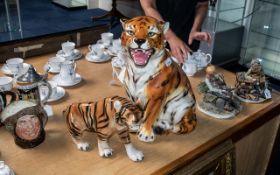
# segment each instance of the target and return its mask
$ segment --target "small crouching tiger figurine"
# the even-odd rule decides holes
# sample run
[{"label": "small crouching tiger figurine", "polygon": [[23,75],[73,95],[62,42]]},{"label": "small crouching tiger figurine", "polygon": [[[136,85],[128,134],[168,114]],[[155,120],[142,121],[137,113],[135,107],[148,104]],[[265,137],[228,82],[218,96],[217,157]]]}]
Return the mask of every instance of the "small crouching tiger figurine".
[{"label": "small crouching tiger figurine", "polygon": [[108,97],[101,100],[95,102],[79,103],[74,103],[68,106],[66,110],[63,111],[66,121],[67,127],[74,142],[80,150],[84,151],[88,151],[90,146],[87,142],[83,141],[82,136],[85,131],[97,133],[98,141],[98,147],[100,156],[104,157],[108,157],[112,155],[113,150],[109,147],[108,140],[116,131],[125,147],[126,151],[129,158],[134,161],[139,161],[143,160],[144,156],[142,152],[134,148],[134,147],[131,143],[129,133],[129,127],[137,124],[141,120],[142,116],[142,112],[139,107],[128,100],[122,97],[116,96]]}]

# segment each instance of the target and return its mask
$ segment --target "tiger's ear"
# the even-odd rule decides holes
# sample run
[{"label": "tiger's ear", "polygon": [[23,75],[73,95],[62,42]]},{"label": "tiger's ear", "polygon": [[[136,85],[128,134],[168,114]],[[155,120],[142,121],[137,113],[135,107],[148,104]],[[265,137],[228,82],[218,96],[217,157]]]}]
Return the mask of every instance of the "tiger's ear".
[{"label": "tiger's ear", "polygon": [[170,24],[171,23],[167,22],[160,21],[160,25],[164,34],[166,34],[166,33],[168,30],[170,26]]},{"label": "tiger's ear", "polygon": [[125,22],[129,19],[123,18],[121,18],[120,21],[124,30],[125,27]]},{"label": "tiger's ear", "polygon": [[119,112],[122,106],[121,102],[117,100],[114,102],[114,107],[117,113],[118,112]]}]

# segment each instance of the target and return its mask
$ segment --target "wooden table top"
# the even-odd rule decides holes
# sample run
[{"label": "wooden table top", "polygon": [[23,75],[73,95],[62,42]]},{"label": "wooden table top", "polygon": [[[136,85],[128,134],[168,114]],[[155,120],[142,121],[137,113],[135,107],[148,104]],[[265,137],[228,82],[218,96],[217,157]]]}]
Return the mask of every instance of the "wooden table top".
[{"label": "wooden table top", "polygon": [[[106,175],[108,174],[119,175],[154,174],[160,174],[169,172],[200,155],[209,149],[248,127],[252,123],[260,119],[272,117],[279,113],[280,97],[278,92],[273,92],[273,99],[261,104],[248,104],[244,105],[244,109],[237,117],[227,120],[222,120],[211,118],[197,111],[198,124],[196,128],[192,133],[184,135],[177,135],[173,134],[158,136],[154,143],[144,143],[138,140],[136,135],[132,135],[132,142],[136,148],[143,151],[145,156],[144,161],[136,163],[132,161],[127,157],[124,146],[120,142],[116,135],[111,138],[110,145],[114,151],[113,156],[109,158],[101,158],[98,153],[96,134],[87,134],[87,138],[92,145],[92,149],[88,152],[84,152],[77,150],[76,146],[72,141],[66,129],[65,120],[62,115],[62,110],[69,104],[73,102],[91,101],[102,99],[103,97],[115,95],[126,96],[123,87],[111,86],[109,83],[112,78],[112,71],[110,62],[98,64],[89,62],[84,59],[77,61],[77,72],[81,75],[83,79],[82,83],[74,87],[66,88],[67,95],[59,102],[51,103],[54,112],[54,116],[50,117],[45,129],[46,133],[46,140],[40,145],[32,149],[22,149],[15,145],[12,135],[3,127],[0,128],[0,150],[2,154],[0,159],[5,161],[18,175],[57,175],[61,174],[70,175],[78,175],[97,174]],[[43,71],[43,67],[47,60],[56,54],[49,54],[44,56],[34,57],[25,61],[34,65],[39,71]],[[204,71],[198,73],[193,77],[189,78],[195,93],[197,101],[201,101],[201,96],[197,91],[197,85],[204,77]],[[235,75],[218,67],[218,71],[223,73],[228,84],[234,86],[235,80]],[[82,54],[87,52],[87,48],[81,48]],[[50,78],[54,75],[50,74]],[[267,114],[272,111],[270,115]]]}]

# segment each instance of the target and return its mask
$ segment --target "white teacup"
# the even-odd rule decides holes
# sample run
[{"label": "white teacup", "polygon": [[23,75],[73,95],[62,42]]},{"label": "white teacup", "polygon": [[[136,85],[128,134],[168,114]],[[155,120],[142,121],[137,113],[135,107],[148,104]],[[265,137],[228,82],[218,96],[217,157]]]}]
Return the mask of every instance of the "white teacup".
[{"label": "white teacup", "polygon": [[117,51],[121,50],[121,40],[119,39],[114,40],[112,41],[112,45],[114,50]]},{"label": "white teacup", "polygon": [[64,51],[65,56],[69,56],[73,54],[75,47],[75,43],[73,42],[68,41],[66,42],[65,42],[61,44],[62,48],[63,53]]},{"label": "white teacup", "polygon": [[101,44],[96,44],[94,45],[89,45],[88,47],[89,51],[100,59],[104,58],[104,55],[106,55],[106,53],[103,45]]},{"label": "white teacup", "polygon": [[11,58],[7,60],[6,61],[7,66],[12,73],[13,75],[14,73],[14,75],[19,73],[23,68],[23,64],[24,60],[21,58]]},{"label": "white teacup", "polygon": [[[52,80],[48,81],[49,85],[50,83],[51,89],[51,93],[50,98],[54,98],[57,93],[57,82],[56,82]],[[47,87],[45,86],[40,86],[40,96],[43,98],[48,95],[48,91],[49,91]]]},{"label": "white teacup", "polygon": [[74,61],[66,61],[62,63],[59,75],[61,80],[62,81],[66,83],[70,83],[70,84],[75,82],[76,78],[76,74],[75,71],[76,65]]},{"label": "white teacup", "polygon": [[64,57],[53,57],[49,59],[48,62],[49,67],[53,70],[51,71],[59,72],[61,68],[62,63],[66,60],[65,59]]},{"label": "white teacup", "polygon": [[189,76],[193,76],[197,71],[197,66],[195,62],[193,61],[188,60],[183,64],[182,68],[188,77]]},{"label": "white teacup", "polygon": [[13,86],[13,78],[9,77],[0,77],[0,90],[3,91],[11,91]]},{"label": "white teacup", "polygon": [[113,36],[113,33],[107,32],[106,33],[102,33],[101,36],[102,44],[103,42],[104,46],[108,47],[109,46],[111,45],[113,38],[114,34]]}]

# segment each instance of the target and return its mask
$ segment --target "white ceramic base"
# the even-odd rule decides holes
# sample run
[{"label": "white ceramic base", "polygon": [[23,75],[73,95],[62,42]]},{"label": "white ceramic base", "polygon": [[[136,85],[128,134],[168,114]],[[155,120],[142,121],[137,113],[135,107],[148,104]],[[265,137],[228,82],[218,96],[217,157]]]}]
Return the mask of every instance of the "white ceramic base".
[{"label": "white ceramic base", "polygon": [[82,77],[78,74],[76,72],[76,77],[74,81],[72,82],[66,82],[62,80],[61,79],[59,74],[54,76],[52,80],[56,82],[57,82],[58,86],[68,87],[76,85],[80,83],[82,79]]},{"label": "white ceramic base", "polygon": [[64,50],[59,50],[56,55],[57,56],[63,57],[67,60],[76,60],[81,58],[82,56],[81,52],[77,49],[74,49],[73,53],[70,55],[69,56],[65,55],[66,54],[62,51]]},{"label": "white ceramic base", "polygon": [[247,103],[258,104],[263,102],[267,100],[270,100],[268,99],[263,99],[256,101],[245,99],[239,96],[234,92],[233,95],[241,101]]},{"label": "white ceramic base", "polygon": [[199,110],[203,113],[211,117],[219,119],[229,119],[234,117],[237,115],[233,112],[228,112],[226,111],[220,114],[216,113],[212,111],[208,111],[201,107],[201,103],[198,103],[200,104],[196,104],[198,105],[196,106],[198,110]]},{"label": "white ceramic base", "polygon": [[89,52],[90,53],[87,53],[85,58],[86,58],[87,61],[92,62],[99,63],[106,62],[111,59],[111,56],[108,54],[104,54],[104,56],[102,58],[98,57],[95,55]]}]

